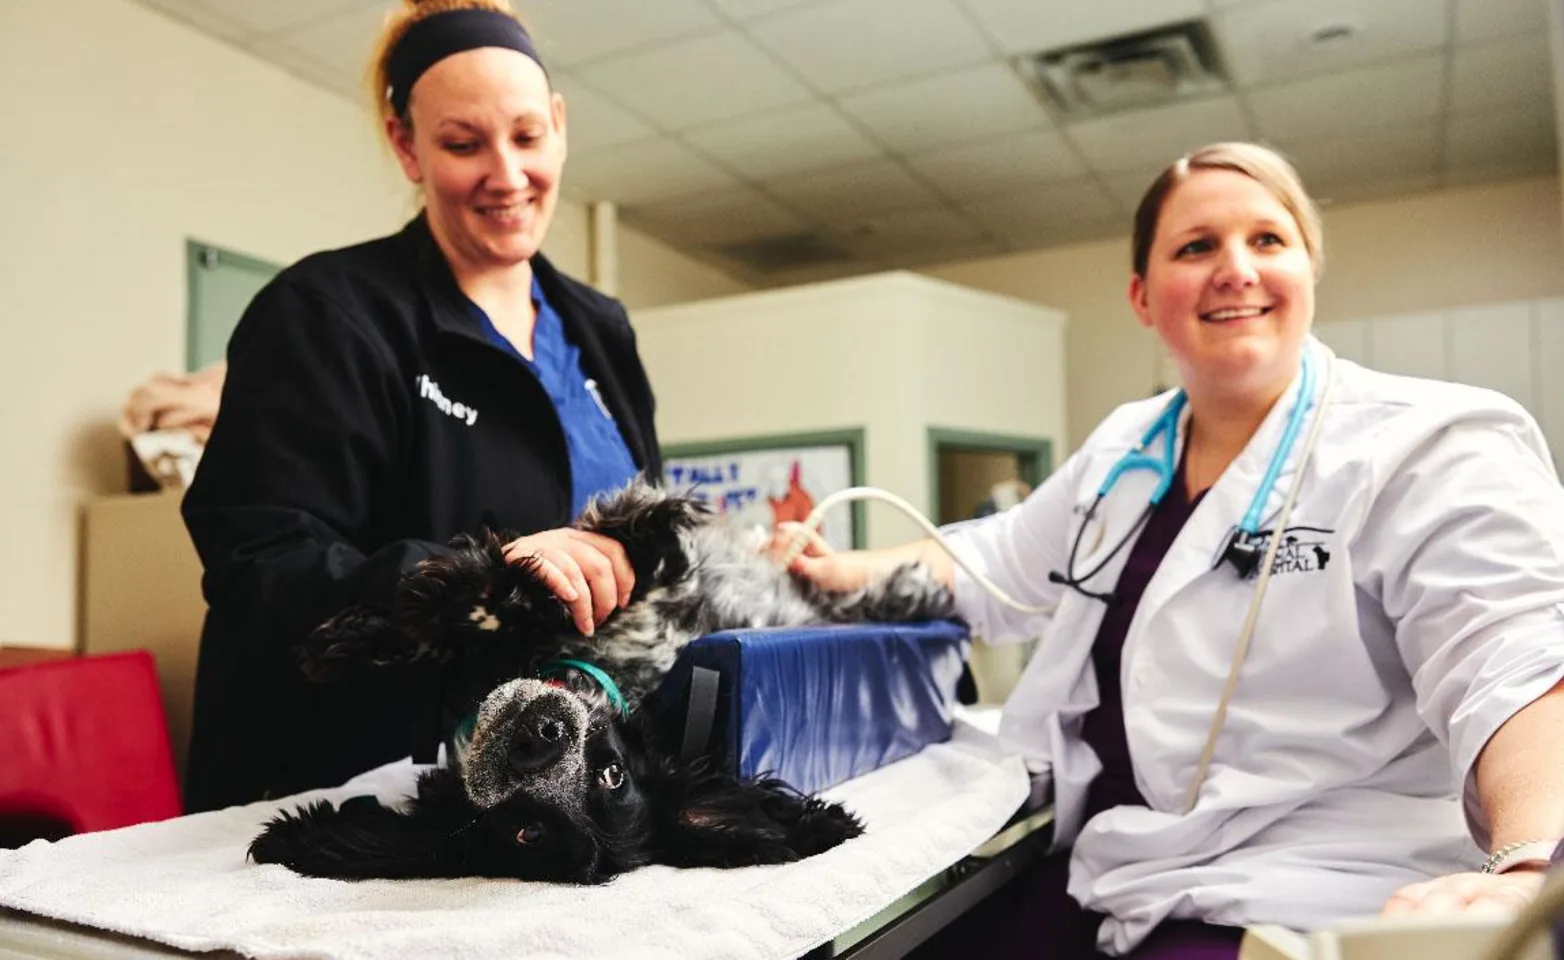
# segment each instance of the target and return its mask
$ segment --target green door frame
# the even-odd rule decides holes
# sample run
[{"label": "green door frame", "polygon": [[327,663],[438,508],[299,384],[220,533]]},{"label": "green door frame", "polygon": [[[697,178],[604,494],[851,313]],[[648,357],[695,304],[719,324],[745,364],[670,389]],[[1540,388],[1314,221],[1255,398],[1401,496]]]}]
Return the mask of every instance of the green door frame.
[{"label": "green door frame", "polygon": [[229,250],[198,240],[187,238],[186,245],[187,291],[186,354],[185,361],[187,371],[194,372],[200,363],[200,333],[207,318],[201,315],[201,285],[207,272],[220,267],[232,268],[255,274],[263,283],[281,271],[282,267],[264,260]]},{"label": "green door frame", "polygon": [[931,519],[939,517],[940,489],[939,455],[942,448],[986,453],[1007,452],[1017,454],[1020,477],[1034,489],[1053,471],[1052,439],[938,427],[927,427],[928,515]]}]

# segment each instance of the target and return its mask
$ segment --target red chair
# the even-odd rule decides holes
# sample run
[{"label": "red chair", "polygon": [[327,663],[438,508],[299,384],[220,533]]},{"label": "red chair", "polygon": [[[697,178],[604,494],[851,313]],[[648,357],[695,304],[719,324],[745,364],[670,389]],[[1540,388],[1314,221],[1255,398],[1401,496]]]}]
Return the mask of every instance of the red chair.
[{"label": "red chair", "polygon": [[119,654],[46,660],[0,670],[0,845],[13,845],[30,839],[109,829],[178,816],[182,812],[165,718],[152,656],[144,650]]}]

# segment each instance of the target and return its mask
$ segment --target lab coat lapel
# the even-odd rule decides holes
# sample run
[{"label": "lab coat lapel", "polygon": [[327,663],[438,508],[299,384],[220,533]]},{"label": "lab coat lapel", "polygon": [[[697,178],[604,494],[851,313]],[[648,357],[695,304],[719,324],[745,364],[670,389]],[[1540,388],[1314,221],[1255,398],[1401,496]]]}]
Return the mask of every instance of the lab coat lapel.
[{"label": "lab coat lapel", "polygon": [[[1263,509],[1259,528],[1262,533],[1273,528],[1287,496],[1298,479],[1298,469],[1315,416],[1320,414],[1328,381],[1332,375],[1336,358],[1331,349],[1311,336],[1305,346],[1310,352],[1315,378],[1311,407],[1300,426],[1293,445]],[[1276,426],[1274,435],[1262,452],[1262,459],[1254,483],[1258,486],[1272,454],[1281,441],[1292,407],[1297,401],[1300,384],[1296,380],[1267,421],[1274,421]],[[1294,519],[1308,492],[1301,489],[1294,503]],[[1281,419],[1275,419],[1279,409]],[[1298,520],[1292,519],[1288,523],[1295,524]]]},{"label": "lab coat lapel", "polygon": [[[1241,523],[1283,437],[1301,385],[1301,376],[1296,376],[1244,449],[1207,493],[1184,526],[1147,587],[1131,627],[1131,638],[1182,590],[1205,575],[1226,576],[1237,582],[1237,571],[1220,559],[1230,537]],[[1277,477],[1262,514],[1261,532],[1270,528],[1297,476],[1297,462],[1303,450],[1310,420],[1305,420]],[[1320,395],[1329,367],[1326,348],[1311,337],[1304,348],[1314,353],[1315,397]],[[1187,434],[1187,420],[1180,425],[1180,450]]]}]

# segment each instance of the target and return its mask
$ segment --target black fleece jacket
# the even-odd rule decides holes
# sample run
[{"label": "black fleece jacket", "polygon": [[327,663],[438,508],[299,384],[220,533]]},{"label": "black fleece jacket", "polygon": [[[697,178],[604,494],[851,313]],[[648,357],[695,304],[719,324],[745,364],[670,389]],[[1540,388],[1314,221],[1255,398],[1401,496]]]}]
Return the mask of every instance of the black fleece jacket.
[{"label": "black fleece jacket", "polygon": [[[201,642],[185,802],[191,812],[336,784],[363,770],[410,754],[429,760],[439,734],[441,680],[437,670],[402,671],[352,684],[310,685],[299,677],[293,650],[314,626],[346,605],[385,603],[400,573],[437,552],[453,535],[486,526],[526,534],[569,524],[571,477],[563,430],[552,403],[534,375],[481,332],[422,216],[393,236],[309,257],[279,274],[250,304],[232,337],[219,415],[182,513],[204,566],[203,591],[209,607]],[[638,467],[654,480],[662,473],[652,396],[625,311],[618,302],[562,275],[539,254],[531,265],[612,414]]]}]

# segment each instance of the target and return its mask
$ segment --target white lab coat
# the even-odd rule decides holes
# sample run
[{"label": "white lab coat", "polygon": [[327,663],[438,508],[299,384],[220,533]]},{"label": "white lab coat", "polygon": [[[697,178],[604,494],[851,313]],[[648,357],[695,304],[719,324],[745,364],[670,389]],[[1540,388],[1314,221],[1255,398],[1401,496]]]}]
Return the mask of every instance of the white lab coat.
[{"label": "white lab coat", "polygon": [[[989,598],[963,571],[956,578],[957,607],[980,637],[1041,639],[1003,714],[1001,732],[1035,770],[1052,769],[1059,847],[1073,844],[1070,893],[1089,909],[1108,914],[1099,942],[1108,952],[1124,953],[1165,917],[1191,918],[1233,926],[1268,921],[1306,930],[1351,915],[1372,914],[1401,885],[1479,865],[1487,838],[1472,784],[1475,758],[1497,727],[1564,677],[1564,496],[1538,427],[1520,405],[1490,390],[1380,374],[1335,357],[1312,337],[1320,394],[1332,366],[1337,385],[1288,525],[1297,541],[1279,555],[1215,756],[1193,812],[1182,812],[1254,586],[1225,564],[1213,569],[1230,532],[1243,517],[1278,444],[1300,384],[1296,380],[1243,451],[1199,504],[1144,592],[1125,641],[1121,682],[1135,780],[1150,808],[1115,807],[1082,825],[1086,786],[1101,766],[1079,737],[1082,716],[1100,701],[1089,655],[1105,606],[1047,579],[1063,569],[1080,518],[1109,469],[1136,444],[1167,403],[1167,396],[1120,407],[1049,480],[1019,507],[951,530],[956,548],[1022,603],[1059,605],[1052,618],[1021,615]],[[1134,525],[1156,480],[1147,470],[1125,473],[1099,510],[1105,536],[1088,531],[1074,569],[1086,572]],[[1277,518],[1308,434],[1306,422],[1270,498],[1262,531]],[[1088,586],[1111,590],[1129,550],[1125,549]]]}]

